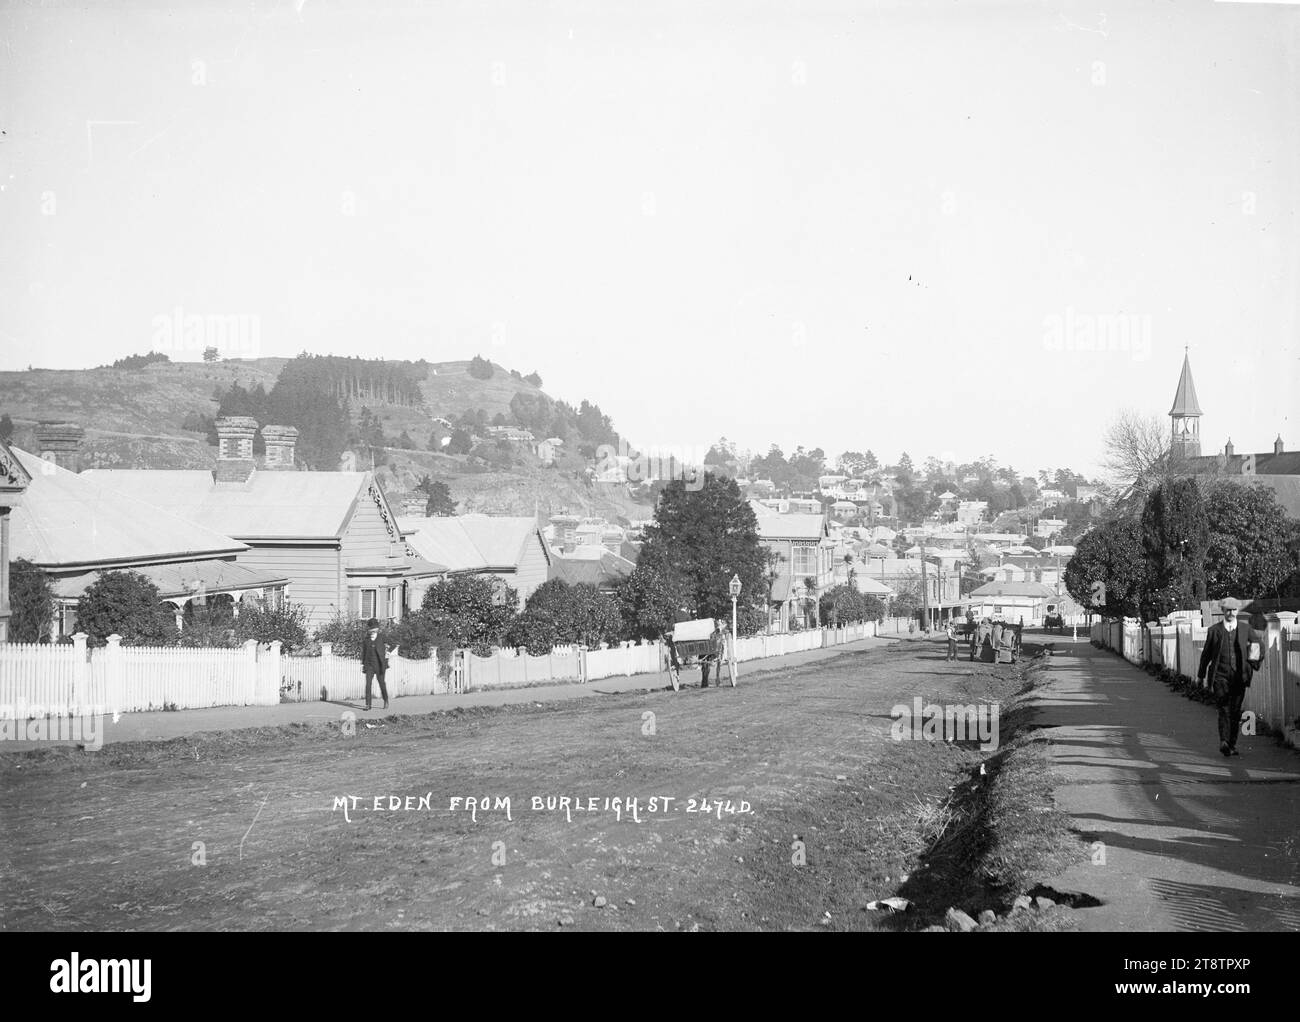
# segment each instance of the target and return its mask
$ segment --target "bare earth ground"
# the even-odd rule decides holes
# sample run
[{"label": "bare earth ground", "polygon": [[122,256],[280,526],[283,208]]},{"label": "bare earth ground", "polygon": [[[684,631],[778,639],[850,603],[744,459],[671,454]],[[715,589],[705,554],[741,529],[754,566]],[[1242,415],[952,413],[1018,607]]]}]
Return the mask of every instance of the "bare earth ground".
[{"label": "bare earth ground", "polygon": [[[472,929],[872,929],[902,925],[863,906],[901,891],[916,902],[970,885],[963,854],[938,855],[931,867],[954,872],[930,885],[909,878],[943,828],[944,809],[989,756],[974,745],[889,740],[894,704],[1006,701],[1024,686],[1024,668],[945,661],[940,644],[902,643],[742,679],[739,687],[612,695],[553,705],[537,704],[360,722],[353,738],[326,724],[223,733],[167,742],[109,746],[96,754],[62,750],[0,757],[0,860],[4,889],[0,927],[19,930]],[[533,811],[532,796],[600,799],[597,812]],[[503,811],[448,811],[455,796],[511,798],[511,821]],[[603,809],[605,798],[640,799],[640,823]],[[388,810],[387,798],[431,794],[431,809]],[[949,901],[906,916],[908,927],[940,918]],[[691,798],[723,803],[723,812],[687,812]],[[334,804],[338,796],[358,797],[349,822]],[[648,812],[655,796],[674,798],[670,811]]]}]

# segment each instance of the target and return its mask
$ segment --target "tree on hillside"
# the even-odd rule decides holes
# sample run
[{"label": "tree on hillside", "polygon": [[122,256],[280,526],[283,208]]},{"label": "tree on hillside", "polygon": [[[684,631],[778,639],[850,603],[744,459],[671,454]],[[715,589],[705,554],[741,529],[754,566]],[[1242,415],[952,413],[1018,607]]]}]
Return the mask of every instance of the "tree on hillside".
[{"label": "tree on hillside", "polygon": [[1193,477],[1163,481],[1149,493],[1142,516],[1143,546],[1150,574],[1151,612],[1158,616],[1179,609],[1191,609],[1206,599],[1205,566],[1209,543],[1209,526],[1199,485]]},{"label": "tree on hillside", "polygon": [[468,371],[471,376],[475,378],[484,380],[491,379],[494,374],[494,370],[492,364],[487,360],[475,354],[470,363]]},{"label": "tree on hillside", "polygon": [[447,454],[461,455],[469,453],[473,446],[472,436],[465,428],[459,427],[453,431],[449,442],[443,449]]},{"label": "tree on hillside", "polygon": [[866,450],[864,457],[864,466],[866,471],[872,471],[879,468],[879,463],[877,458],[871,450]]},{"label": "tree on hillside", "polygon": [[90,645],[103,645],[110,634],[120,634],[123,645],[160,645],[173,643],[177,637],[174,613],[170,608],[160,606],[161,601],[158,587],[141,573],[130,571],[111,571],[102,573],[98,579],[87,587],[77,606],[78,628],[88,634]]},{"label": "tree on hillside", "polygon": [[217,347],[213,346],[208,346],[203,351],[202,356],[204,363],[213,363],[219,360],[219,351]]},{"label": "tree on hillside", "polygon": [[426,517],[436,517],[453,516],[456,511],[456,504],[451,495],[448,487],[445,482],[433,480],[426,474],[416,487],[416,491],[424,493],[427,498],[424,512]]},{"label": "tree on hillside", "polygon": [[18,557],[10,563],[10,598],[11,612],[9,641],[19,643],[35,643],[47,641],[52,629],[52,620],[55,609],[53,590],[48,576],[32,562]]},{"label": "tree on hillside", "polygon": [[541,388],[543,383],[542,379],[536,371],[533,372],[524,377],[523,379],[533,385],[534,387]]},{"label": "tree on hillside", "polygon": [[748,502],[744,500],[735,481],[705,471],[700,488],[691,490],[682,479],[675,479],[664,488],[656,507],[654,523],[645,530],[645,538],[638,561],[663,575],[678,574],[685,581],[691,617],[730,617],[731,607],[728,585],[733,575],[738,576],[742,586],[741,605],[746,609],[745,620],[752,631],[763,615],[750,609],[759,604],[766,589],[763,579],[767,556],[757,534],[757,521]]}]

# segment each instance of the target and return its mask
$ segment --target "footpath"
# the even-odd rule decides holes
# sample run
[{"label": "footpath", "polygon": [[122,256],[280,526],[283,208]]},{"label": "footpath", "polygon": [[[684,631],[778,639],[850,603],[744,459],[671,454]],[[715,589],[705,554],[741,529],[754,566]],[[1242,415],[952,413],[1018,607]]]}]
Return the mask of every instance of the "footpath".
[{"label": "footpath", "polygon": [[[376,687],[373,711],[366,712],[363,699],[284,703],[274,706],[235,706],[169,711],[123,713],[116,722],[109,716],[103,722],[104,743],[169,740],[204,733],[340,720],[347,711],[356,715],[357,722],[393,715],[417,715],[474,707],[550,702],[612,694],[672,689],[667,671],[576,683],[479,690],[460,694],[392,698],[389,709],[384,711]],[[848,652],[885,647],[901,639],[875,637],[822,649],[804,651],[739,663],[738,685],[744,685],[757,675],[813,663]],[[685,668],[680,676],[683,687],[700,685],[699,668]],[[17,752],[38,747],[41,743],[26,741],[6,742],[2,751]],[[717,683],[711,674],[710,685]]]},{"label": "footpath", "polygon": [[1094,648],[1084,636],[1055,643],[1058,652],[1033,695],[1034,725],[1052,729],[1048,734],[1057,783],[1055,801],[1093,847],[1092,861],[1046,882],[1057,890],[1085,893],[1103,902],[1099,907],[1077,909],[1072,915],[1082,930],[1103,931],[1300,931],[1300,754],[1267,735],[1239,737],[1240,757],[1224,758],[1219,751],[1216,708],[1186,698],[1115,654]]}]

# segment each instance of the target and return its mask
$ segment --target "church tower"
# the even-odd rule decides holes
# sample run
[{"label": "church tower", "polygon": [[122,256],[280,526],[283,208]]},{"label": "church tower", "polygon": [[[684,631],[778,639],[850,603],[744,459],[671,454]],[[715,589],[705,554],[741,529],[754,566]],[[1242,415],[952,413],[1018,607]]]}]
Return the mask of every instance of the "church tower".
[{"label": "church tower", "polygon": [[1185,357],[1173,405],[1169,413],[1172,421],[1171,454],[1172,459],[1200,457],[1201,453],[1199,434],[1199,419],[1202,415],[1191,374],[1188,355],[1185,349]]}]

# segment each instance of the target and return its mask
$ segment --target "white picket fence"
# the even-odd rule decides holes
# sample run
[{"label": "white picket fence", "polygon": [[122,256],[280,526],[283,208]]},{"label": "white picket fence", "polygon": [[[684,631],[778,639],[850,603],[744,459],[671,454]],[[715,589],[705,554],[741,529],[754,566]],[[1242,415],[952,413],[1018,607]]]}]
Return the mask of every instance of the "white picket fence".
[{"label": "white picket fence", "polygon": [[109,636],[106,646],[88,651],[85,634],[77,634],[72,645],[0,644],[0,713],[31,717],[79,712],[110,713],[236,705],[273,705],[279,702],[279,642],[261,648],[253,639],[236,649],[122,646],[118,636]]},{"label": "white picket fence", "polygon": [[[1295,614],[1266,614],[1265,654],[1259,671],[1255,672],[1243,702],[1243,709],[1252,711],[1258,719],[1279,730],[1300,727],[1300,626],[1295,623]],[[1136,665],[1151,663],[1170,668],[1186,679],[1195,682],[1208,629],[1185,619],[1167,624],[1141,624],[1127,618],[1124,622],[1103,620],[1093,624],[1091,637]]]},{"label": "white picket fence", "polygon": [[[321,655],[312,657],[286,656],[281,658],[280,671],[281,681],[280,690],[286,700],[296,702],[323,700],[359,700],[365,698],[365,679],[360,660],[336,656],[332,651],[332,643],[321,643]],[[389,652],[385,682],[389,697],[442,694],[450,692],[449,682],[440,677],[436,655],[423,659],[408,659],[400,656],[400,649]],[[382,698],[376,681],[372,686],[372,700],[377,702]]]},{"label": "white picket fence", "polygon": [[[110,713],[252,705],[275,705],[282,701],[357,700],[365,697],[365,681],[359,660],[334,655],[329,643],[323,643],[320,657],[282,656],[279,642],[260,646],[251,639],[240,648],[122,647],[119,636],[110,636],[105,647],[88,650],[86,635],[78,634],[71,645],[0,644],[0,716],[30,717],[77,712]],[[663,644],[656,642],[587,650],[572,646],[558,647],[542,657],[518,650],[501,650],[482,658],[467,650],[457,651],[447,678],[441,676],[437,657],[416,661],[391,652],[385,679],[390,698],[569,681],[584,682],[610,677],[657,673],[667,668]],[[736,655],[740,662],[848,643],[879,634],[875,622],[738,640]],[[371,698],[381,698],[375,684]]]},{"label": "white picket fence", "polygon": [[[452,690],[457,692],[558,682],[586,682],[608,677],[660,672],[667,669],[667,653],[662,642],[638,644],[626,643],[608,649],[586,650],[573,646],[555,647],[549,655],[533,656],[522,650],[510,649],[495,650],[491,656],[481,657],[468,650],[457,650],[452,675]],[[877,635],[877,623],[870,622],[838,627],[753,637],[737,640],[737,661],[741,662],[838,645]]]}]

